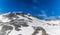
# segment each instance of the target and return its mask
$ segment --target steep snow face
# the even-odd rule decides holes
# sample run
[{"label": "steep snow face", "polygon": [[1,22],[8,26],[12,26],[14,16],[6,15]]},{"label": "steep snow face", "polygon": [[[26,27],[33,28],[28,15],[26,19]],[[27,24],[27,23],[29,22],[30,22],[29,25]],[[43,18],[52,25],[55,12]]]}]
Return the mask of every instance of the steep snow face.
[{"label": "steep snow face", "polygon": [[[30,15],[30,14],[27,15],[23,13],[7,13],[5,14],[1,14],[0,17],[0,34],[2,35],[4,32],[4,35],[8,35],[6,34],[11,35],[30,35],[34,34],[34,32],[37,31],[39,33],[35,33],[35,34],[36,35],[42,35],[42,34],[46,35],[46,34],[51,35],[60,35],[59,31],[60,33],[59,29],[60,31],[60,20],[53,20],[49,21],[41,20],[35,17]],[[5,29],[6,26],[7,27],[8,25],[8,28]],[[14,28],[12,29],[11,29],[12,26]],[[40,29],[42,30],[37,30]],[[42,31],[45,30],[44,32]],[[5,27],[4,26],[5,24]],[[39,27],[41,28],[38,28]],[[37,28],[39,29],[36,29]],[[11,26],[11,27],[10,27],[10,26]],[[44,33],[45,33],[45,34],[44,34]]]}]

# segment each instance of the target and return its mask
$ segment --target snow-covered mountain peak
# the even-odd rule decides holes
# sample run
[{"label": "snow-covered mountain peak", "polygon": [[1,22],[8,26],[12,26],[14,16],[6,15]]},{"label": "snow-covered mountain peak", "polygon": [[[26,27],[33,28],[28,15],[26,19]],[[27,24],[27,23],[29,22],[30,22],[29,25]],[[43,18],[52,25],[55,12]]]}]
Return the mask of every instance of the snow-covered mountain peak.
[{"label": "snow-covered mountain peak", "polygon": [[[7,30],[12,30],[12,29],[9,29],[13,27],[14,30],[9,35],[11,35],[12,34],[12,35],[17,35],[17,31],[19,32],[18,34],[20,35],[21,33],[22,35],[27,35],[28,32],[28,35],[41,35],[42,32],[42,35],[44,34],[45,35],[48,33],[49,34],[52,35],[52,34],[55,35],[55,34],[53,34],[54,31],[53,30],[56,30],[57,28],[58,30],[56,32],[60,29],[60,25],[59,24],[60,24],[60,20],[50,20],[50,21],[47,21],[44,19],[44,20],[39,19],[37,17],[31,15],[31,14],[25,14],[23,12],[12,12],[12,13],[5,13],[5,14],[0,14],[0,26],[2,26],[2,28],[1,31],[0,31],[1,33],[0,34],[5,33],[6,34],[5,31],[7,31]],[[40,32],[39,34],[36,33],[37,31]],[[42,30],[43,32],[39,31]],[[15,34],[12,34],[14,32]],[[53,32],[51,33],[52,30]],[[6,28],[8,26],[8,28]],[[5,28],[6,28],[6,29]],[[59,29],[58,29],[59,28]],[[3,31],[2,31],[3,30]],[[43,31],[44,30],[44,31]],[[4,32],[3,31],[4,31]],[[15,32],[14,31],[15,31]],[[44,33],[43,32],[44,32]],[[57,33],[56,34],[57,34]],[[59,33],[58,34],[59,34]]]}]

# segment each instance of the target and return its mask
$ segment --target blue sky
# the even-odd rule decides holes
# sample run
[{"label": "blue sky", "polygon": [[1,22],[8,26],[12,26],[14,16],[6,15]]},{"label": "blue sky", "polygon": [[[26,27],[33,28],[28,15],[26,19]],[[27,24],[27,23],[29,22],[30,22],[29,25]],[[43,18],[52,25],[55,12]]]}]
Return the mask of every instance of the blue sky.
[{"label": "blue sky", "polygon": [[0,13],[12,12],[23,11],[25,13],[29,13],[35,16],[36,16],[40,17],[38,16],[43,14],[49,17],[50,16],[56,16],[54,17],[60,16],[60,0],[0,0]]}]

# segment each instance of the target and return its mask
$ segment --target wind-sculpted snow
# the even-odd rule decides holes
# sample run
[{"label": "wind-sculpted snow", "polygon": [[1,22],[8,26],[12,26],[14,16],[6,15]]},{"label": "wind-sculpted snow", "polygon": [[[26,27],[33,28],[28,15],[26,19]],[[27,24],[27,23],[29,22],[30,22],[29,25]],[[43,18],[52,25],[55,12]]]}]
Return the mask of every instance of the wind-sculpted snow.
[{"label": "wind-sculpted snow", "polygon": [[[58,20],[51,20],[47,21],[45,20],[41,20],[36,17],[33,16],[29,14],[25,14],[21,12],[19,13],[18,11],[17,13],[15,12],[11,13],[1,14],[0,17],[0,35],[60,35],[59,33],[57,33],[60,28],[60,24],[59,26],[60,21]],[[55,32],[55,30],[56,30],[56,31]]]}]

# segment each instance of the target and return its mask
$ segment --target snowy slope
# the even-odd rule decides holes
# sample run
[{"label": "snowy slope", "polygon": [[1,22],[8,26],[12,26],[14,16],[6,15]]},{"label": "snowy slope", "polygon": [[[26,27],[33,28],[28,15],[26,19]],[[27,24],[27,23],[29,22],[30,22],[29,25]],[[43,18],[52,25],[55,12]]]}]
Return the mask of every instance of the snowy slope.
[{"label": "snowy slope", "polygon": [[[34,31],[33,27],[31,26],[40,27],[41,27],[45,29],[47,33],[47,34],[52,35],[60,35],[59,31],[60,33],[59,29],[60,31],[60,24],[59,26],[60,20],[53,20],[49,21],[41,20],[33,16],[32,16],[29,14],[26,15],[25,13],[23,17],[23,14],[19,13],[21,14],[16,16],[18,16],[17,20],[16,21],[19,19],[23,19],[27,22],[28,26],[26,27],[22,27],[24,26],[18,27],[22,30],[18,31],[17,32],[12,24],[13,27],[13,30],[8,34],[11,35],[22,35],[20,34],[25,35],[31,35]],[[6,23],[11,21],[12,19],[11,20],[7,17],[3,17],[3,15],[6,16],[4,15],[9,15],[11,13],[7,13],[5,14],[1,14],[0,17],[0,24]],[[41,35],[42,33],[42,31],[40,31],[35,35]],[[16,18],[17,17],[13,17],[13,20],[15,20]],[[1,29],[3,25],[1,26],[0,27],[0,31]],[[9,25],[9,24],[9,23],[7,24],[5,25]],[[14,13],[15,15],[17,14],[15,13]],[[16,24],[19,25],[19,23]],[[11,26],[12,25],[10,25],[10,26]],[[8,31],[7,30],[7,32],[8,32]],[[39,32],[40,32],[40,33],[39,34]]]}]

